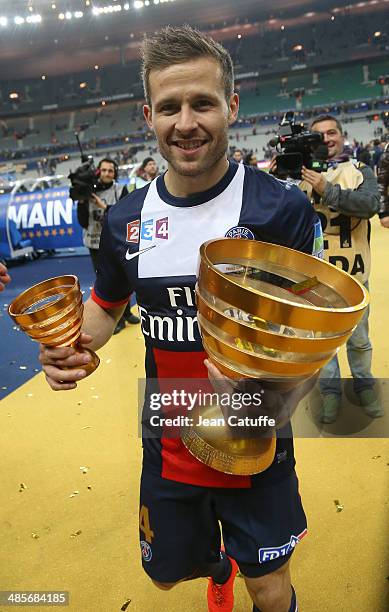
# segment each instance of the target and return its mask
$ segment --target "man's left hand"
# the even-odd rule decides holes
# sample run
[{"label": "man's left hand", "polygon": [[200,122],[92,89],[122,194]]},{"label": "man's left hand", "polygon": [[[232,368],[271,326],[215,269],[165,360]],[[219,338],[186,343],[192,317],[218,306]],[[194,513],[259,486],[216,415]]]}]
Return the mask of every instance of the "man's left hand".
[{"label": "man's left hand", "polygon": [[303,180],[310,184],[314,190],[318,195],[323,196],[327,183],[327,182],[323,175],[320,173],[310,170],[303,166],[301,172]]},{"label": "man's left hand", "polygon": [[0,262],[0,292],[4,289],[6,284],[10,282],[11,279],[7,272],[7,268],[2,264]]}]

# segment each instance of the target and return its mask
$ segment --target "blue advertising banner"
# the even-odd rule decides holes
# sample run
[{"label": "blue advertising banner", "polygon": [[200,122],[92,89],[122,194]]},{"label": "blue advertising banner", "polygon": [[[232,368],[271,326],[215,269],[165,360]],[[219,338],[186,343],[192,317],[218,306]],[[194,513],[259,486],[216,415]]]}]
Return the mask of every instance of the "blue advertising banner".
[{"label": "blue advertising banner", "polygon": [[82,229],[77,221],[76,206],[70,198],[68,189],[58,187],[38,192],[3,196],[0,200],[0,208],[3,204],[3,198],[8,199],[8,219],[15,222],[23,240],[30,240],[34,249],[41,249],[45,250],[78,247],[83,246]]}]

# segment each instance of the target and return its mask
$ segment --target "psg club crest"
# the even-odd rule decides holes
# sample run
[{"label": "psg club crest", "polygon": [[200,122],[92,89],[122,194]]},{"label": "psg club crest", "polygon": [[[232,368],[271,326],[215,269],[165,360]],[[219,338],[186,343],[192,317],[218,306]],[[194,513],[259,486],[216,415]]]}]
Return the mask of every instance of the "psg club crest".
[{"label": "psg club crest", "polygon": [[146,541],[142,540],[140,543],[142,556],[144,561],[147,562],[151,561],[152,555],[152,551],[150,546]]},{"label": "psg club crest", "polygon": [[239,239],[254,240],[255,238],[253,232],[249,229],[243,226],[235,226],[231,228],[230,228],[224,236],[228,238]]}]

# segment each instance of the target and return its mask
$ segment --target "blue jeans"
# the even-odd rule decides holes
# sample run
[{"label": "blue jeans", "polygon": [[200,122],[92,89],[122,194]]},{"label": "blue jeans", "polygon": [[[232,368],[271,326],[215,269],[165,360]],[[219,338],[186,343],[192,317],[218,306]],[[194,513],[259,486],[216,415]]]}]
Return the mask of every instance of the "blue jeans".
[{"label": "blue jeans", "polygon": [[[353,378],[354,391],[357,393],[368,388],[373,388],[374,384],[374,379],[371,372],[372,352],[372,347],[368,336],[369,328],[368,320],[369,316],[369,306],[364,315],[346,344],[348,361]],[[320,373],[319,384],[322,395],[329,394],[341,395],[341,378],[338,358],[336,354],[322,369]],[[364,285],[368,290],[368,282]]]}]

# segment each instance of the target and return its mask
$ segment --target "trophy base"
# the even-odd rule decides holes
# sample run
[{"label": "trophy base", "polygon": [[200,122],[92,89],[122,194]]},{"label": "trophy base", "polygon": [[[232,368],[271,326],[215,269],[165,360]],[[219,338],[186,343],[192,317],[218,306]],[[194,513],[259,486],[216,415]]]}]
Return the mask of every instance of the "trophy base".
[{"label": "trophy base", "polygon": [[[274,458],[276,445],[276,438],[275,433],[269,433],[269,437],[249,437],[242,439],[233,437],[237,428],[231,427],[226,423],[219,406],[210,406],[208,407],[196,407],[192,413],[194,425],[181,429],[181,440],[190,453],[203,463],[216,470],[228,474],[245,476],[259,473],[267,469],[271,464]],[[198,424],[208,422],[208,425]]]},{"label": "trophy base", "polygon": [[82,347],[82,351],[78,346],[74,347],[77,352],[87,352],[91,356],[91,360],[86,364],[70,368],[65,369],[84,370],[86,373],[86,377],[93,373],[99,365],[100,359],[96,353],[90,349]]},{"label": "trophy base", "polygon": [[100,359],[97,354],[93,351],[89,349],[83,349],[85,350],[89,353],[91,357],[91,361],[90,361],[82,367],[85,371],[87,377],[91,374],[96,370],[100,363]]}]

